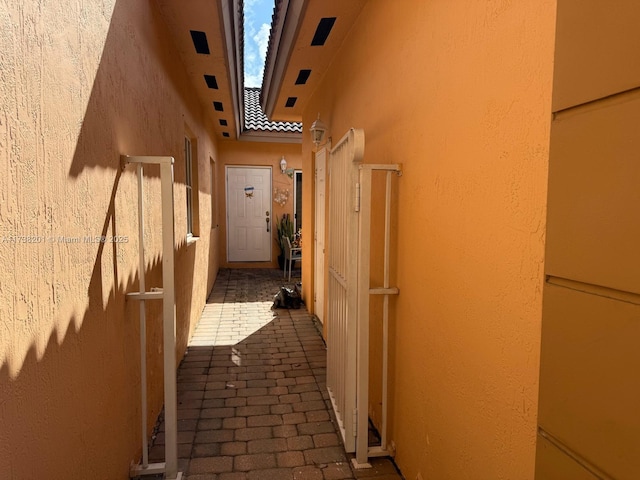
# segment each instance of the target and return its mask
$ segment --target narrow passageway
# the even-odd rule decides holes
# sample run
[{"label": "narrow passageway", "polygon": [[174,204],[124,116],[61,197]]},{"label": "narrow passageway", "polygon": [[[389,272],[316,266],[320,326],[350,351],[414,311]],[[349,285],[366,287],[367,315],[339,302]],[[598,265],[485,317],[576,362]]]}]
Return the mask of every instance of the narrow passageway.
[{"label": "narrow passageway", "polygon": [[[284,283],[281,271],[263,269],[222,270],[219,274],[178,372],[178,448],[180,469],[189,480],[335,480],[365,477],[381,480],[401,479],[389,459],[375,459],[371,469],[354,472],[350,466],[350,458],[343,449],[325,386],[326,348],[315,320],[304,307],[298,310],[272,309],[273,297]],[[162,461],[164,453],[162,424],[150,452],[150,461]]]}]

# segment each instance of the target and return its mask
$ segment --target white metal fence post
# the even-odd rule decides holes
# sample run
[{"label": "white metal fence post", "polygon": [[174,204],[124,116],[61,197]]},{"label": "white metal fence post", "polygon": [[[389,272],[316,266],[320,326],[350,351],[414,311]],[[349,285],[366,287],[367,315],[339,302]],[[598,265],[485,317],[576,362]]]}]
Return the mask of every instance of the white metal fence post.
[{"label": "white metal fence post", "polygon": [[[137,163],[138,182],[139,245],[140,291],[136,293],[128,293],[126,297],[140,301],[141,347],[141,387],[143,452],[141,465],[132,466],[130,470],[131,477],[164,473],[167,480],[180,480],[183,472],[178,472],[177,451],[177,416],[176,343],[176,318],[174,272],[174,244],[173,157],[135,156],[121,156],[121,164],[123,169],[130,163]],[[163,300],[163,339],[165,450],[165,463],[148,464],[147,440],[146,342],[145,300]],[[147,292],[145,282],[143,199],[143,164],[160,164],[161,184],[163,283],[162,290],[157,289]]]}]

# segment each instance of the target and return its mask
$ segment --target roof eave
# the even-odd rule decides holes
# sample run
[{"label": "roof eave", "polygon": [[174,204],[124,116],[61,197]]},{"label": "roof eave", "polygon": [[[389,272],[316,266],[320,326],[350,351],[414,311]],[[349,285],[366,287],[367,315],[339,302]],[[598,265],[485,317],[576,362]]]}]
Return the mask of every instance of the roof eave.
[{"label": "roof eave", "polygon": [[242,133],[244,122],[244,95],[242,94],[244,89],[243,68],[243,0],[221,0],[220,6],[224,27],[226,55],[227,55],[229,80],[233,105],[236,130],[236,138],[239,138]]},{"label": "roof eave", "polygon": [[263,111],[268,118],[272,118],[287,66],[295,43],[304,13],[309,0],[276,0],[276,5],[265,63],[260,102]]},{"label": "roof eave", "polygon": [[255,130],[245,130],[240,137],[240,140],[245,141],[273,143],[289,143],[302,144],[302,134],[295,132],[274,132]]}]

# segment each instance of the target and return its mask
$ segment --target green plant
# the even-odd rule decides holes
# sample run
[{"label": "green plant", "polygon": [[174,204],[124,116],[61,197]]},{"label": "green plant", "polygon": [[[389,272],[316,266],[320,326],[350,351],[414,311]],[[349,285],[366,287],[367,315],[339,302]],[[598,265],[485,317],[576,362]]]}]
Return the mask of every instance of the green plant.
[{"label": "green plant", "polygon": [[294,233],[294,227],[293,222],[289,214],[284,214],[278,221],[278,217],[276,216],[277,240],[279,247],[283,255],[286,248],[286,242],[285,237],[288,237],[290,241],[293,241]]}]

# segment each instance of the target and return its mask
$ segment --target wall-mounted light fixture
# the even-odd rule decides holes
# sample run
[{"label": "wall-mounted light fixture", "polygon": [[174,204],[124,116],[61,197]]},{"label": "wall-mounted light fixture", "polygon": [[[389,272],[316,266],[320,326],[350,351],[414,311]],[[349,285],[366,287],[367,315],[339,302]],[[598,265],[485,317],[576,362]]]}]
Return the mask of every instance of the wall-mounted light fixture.
[{"label": "wall-mounted light fixture", "polygon": [[320,120],[320,115],[318,112],[318,117],[313,123],[310,128],[310,131],[312,136],[312,140],[316,147],[323,141],[325,134],[327,130],[327,126]]},{"label": "wall-mounted light fixture", "polygon": [[284,156],[283,155],[280,161],[280,165],[281,173],[284,174],[286,173],[287,166],[287,162]]}]

